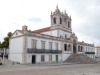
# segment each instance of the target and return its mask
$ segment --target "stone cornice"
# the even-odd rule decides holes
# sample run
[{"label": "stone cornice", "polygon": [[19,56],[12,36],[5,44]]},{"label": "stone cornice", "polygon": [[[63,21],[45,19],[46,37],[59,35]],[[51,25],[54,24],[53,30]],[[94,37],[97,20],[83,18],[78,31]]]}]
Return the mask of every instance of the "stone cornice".
[{"label": "stone cornice", "polygon": [[45,39],[49,39],[52,40],[66,42],[64,41],[69,42],[70,42],[72,41],[62,38],[49,35],[36,33],[28,31],[27,32],[20,36],[13,37],[10,39],[12,39],[25,36],[32,37],[36,37]]},{"label": "stone cornice", "polygon": [[67,28],[59,27],[59,25],[57,26],[53,26],[49,29],[54,30],[59,29],[66,32],[72,33],[72,31],[69,27],[69,29]]}]

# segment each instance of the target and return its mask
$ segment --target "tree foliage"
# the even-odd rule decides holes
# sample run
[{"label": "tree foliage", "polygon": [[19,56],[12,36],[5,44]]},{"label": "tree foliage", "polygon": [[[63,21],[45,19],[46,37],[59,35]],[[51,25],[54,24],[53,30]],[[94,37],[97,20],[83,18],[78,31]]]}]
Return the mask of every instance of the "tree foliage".
[{"label": "tree foliage", "polygon": [[1,43],[0,41],[0,48],[9,48],[9,39],[11,38],[12,34],[13,33],[9,32],[8,33],[6,37],[4,37],[4,41]]}]

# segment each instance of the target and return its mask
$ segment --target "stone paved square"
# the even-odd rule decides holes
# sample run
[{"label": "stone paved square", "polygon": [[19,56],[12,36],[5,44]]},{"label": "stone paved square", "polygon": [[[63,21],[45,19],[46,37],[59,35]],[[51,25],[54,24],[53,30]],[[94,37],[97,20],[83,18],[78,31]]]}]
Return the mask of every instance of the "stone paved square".
[{"label": "stone paved square", "polygon": [[29,65],[12,65],[8,66],[4,65],[0,66],[0,75],[100,75],[100,64],[34,64],[36,65],[31,64]]}]

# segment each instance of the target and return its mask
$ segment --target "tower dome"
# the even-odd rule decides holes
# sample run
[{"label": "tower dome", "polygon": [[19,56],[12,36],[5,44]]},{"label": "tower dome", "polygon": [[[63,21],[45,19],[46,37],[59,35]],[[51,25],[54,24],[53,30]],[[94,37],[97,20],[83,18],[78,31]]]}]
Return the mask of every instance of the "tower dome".
[{"label": "tower dome", "polygon": [[60,12],[59,7],[58,9],[58,5],[57,4],[55,11],[56,12]]}]

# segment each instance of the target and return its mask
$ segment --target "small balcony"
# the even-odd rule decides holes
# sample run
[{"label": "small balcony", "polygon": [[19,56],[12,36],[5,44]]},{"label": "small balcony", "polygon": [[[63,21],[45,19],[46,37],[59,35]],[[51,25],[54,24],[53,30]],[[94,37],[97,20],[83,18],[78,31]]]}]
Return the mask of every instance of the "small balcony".
[{"label": "small balcony", "polygon": [[85,54],[95,54],[95,52],[85,52]]},{"label": "small balcony", "polygon": [[27,53],[51,53],[58,54],[63,52],[60,50],[55,50],[43,49],[34,49],[28,48],[27,51]]}]

